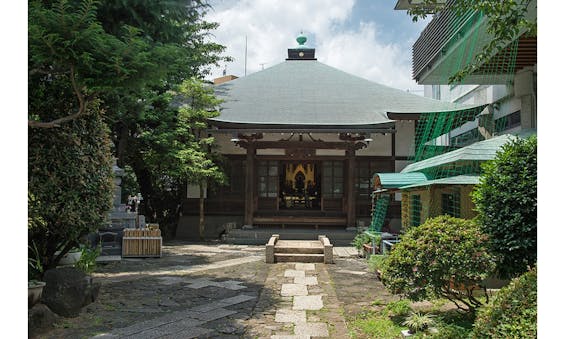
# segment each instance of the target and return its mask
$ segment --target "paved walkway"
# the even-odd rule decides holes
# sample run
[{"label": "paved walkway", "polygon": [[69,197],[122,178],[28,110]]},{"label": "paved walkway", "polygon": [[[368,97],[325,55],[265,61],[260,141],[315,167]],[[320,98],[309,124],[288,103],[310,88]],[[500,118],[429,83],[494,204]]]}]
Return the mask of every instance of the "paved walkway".
[{"label": "paved walkway", "polygon": [[[164,247],[164,256],[160,258],[124,260],[101,267],[94,276],[102,285],[98,300],[85,307],[78,318],[61,318],[55,328],[37,337],[42,338],[271,338],[275,339],[294,338],[348,338],[345,317],[352,307],[362,307],[372,301],[371,296],[366,297],[363,286],[356,292],[355,281],[361,281],[362,285],[377,280],[366,271],[366,260],[356,258],[357,251],[353,248],[340,247],[334,248],[335,265],[289,263],[265,264],[264,246],[182,244],[174,243]],[[354,299],[349,297],[357,293]]]}]

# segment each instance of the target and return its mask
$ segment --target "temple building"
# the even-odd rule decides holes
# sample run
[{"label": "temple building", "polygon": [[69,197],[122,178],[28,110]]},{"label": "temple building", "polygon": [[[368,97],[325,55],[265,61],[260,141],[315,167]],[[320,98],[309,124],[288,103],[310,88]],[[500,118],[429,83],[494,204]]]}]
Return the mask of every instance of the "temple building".
[{"label": "temple building", "polygon": [[[306,47],[306,36],[297,37],[298,47],[288,49],[288,56],[284,62],[244,77],[227,76],[214,83],[215,93],[222,100],[220,116],[210,120],[210,134],[215,137],[219,150],[226,160],[226,171],[229,181],[229,186],[208,187],[205,206],[207,237],[214,237],[232,229],[259,229],[263,227],[301,227],[305,229],[330,228],[345,230],[370,225],[372,212],[371,195],[373,188],[371,180],[374,173],[401,172],[413,157],[415,137],[415,122],[421,114],[444,112],[464,112],[458,116],[466,117],[450,123],[456,126],[475,119],[486,105],[466,105],[435,100],[378,84],[344,72],[317,61],[314,48]],[[187,199],[183,202],[182,215],[177,232],[177,238],[189,238],[198,236],[198,197],[189,191]],[[401,211],[399,197],[390,201],[384,222],[388,225],[400,225]]]}]

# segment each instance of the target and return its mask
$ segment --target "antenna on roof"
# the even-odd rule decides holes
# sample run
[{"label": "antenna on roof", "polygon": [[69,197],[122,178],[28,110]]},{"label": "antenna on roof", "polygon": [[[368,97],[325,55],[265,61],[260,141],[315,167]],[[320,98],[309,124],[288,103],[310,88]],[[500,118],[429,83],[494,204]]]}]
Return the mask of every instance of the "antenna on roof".
[{"label": "antenna on roof", "polygon": [[262,63],[258,64],[262,67],[262,70],[264,70],[264,65],[267,63]]},{"label": "antenna on roof", "polygon": [[245,55],[244,72],[244,76],[246,76],[247,68],[247,34],[245,37]]}]

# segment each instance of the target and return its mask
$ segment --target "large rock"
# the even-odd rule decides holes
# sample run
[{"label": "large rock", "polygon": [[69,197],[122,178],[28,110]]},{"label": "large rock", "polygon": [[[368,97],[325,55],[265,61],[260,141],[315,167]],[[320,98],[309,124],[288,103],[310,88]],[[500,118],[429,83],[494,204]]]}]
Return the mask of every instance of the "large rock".
[{"label": "large rock", "polygon": [[34,306],[28,310],[28,334],[29,338],[33,338],[43,331],[52,327],[52,326],[58,318],[56,314],[51,311],[46,305],[39,303]]},{"label": "large rock", "polygon": [[46,285],[43,291],[41,301],[48,306],[51,310],[59,315],[67,317],[74,317],[79,315],[81,308],[96,300],[100,287],[100,283],[94,283],[91,276],[87,275],[83,272],[72,267],[64,267],[49,270],[45,272],[44,277]]}]

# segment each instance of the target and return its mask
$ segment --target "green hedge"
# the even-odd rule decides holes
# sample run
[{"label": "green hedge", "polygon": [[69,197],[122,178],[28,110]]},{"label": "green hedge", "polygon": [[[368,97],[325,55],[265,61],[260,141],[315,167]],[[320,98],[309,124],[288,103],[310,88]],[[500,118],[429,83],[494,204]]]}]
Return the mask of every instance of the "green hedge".
[{"label": "green hedge", "polygon": [[480,308],[474,325],[473,338],[537,338],[537,270],[533,269],[512,281],[509,285],[501,289],[490,304]]}]

